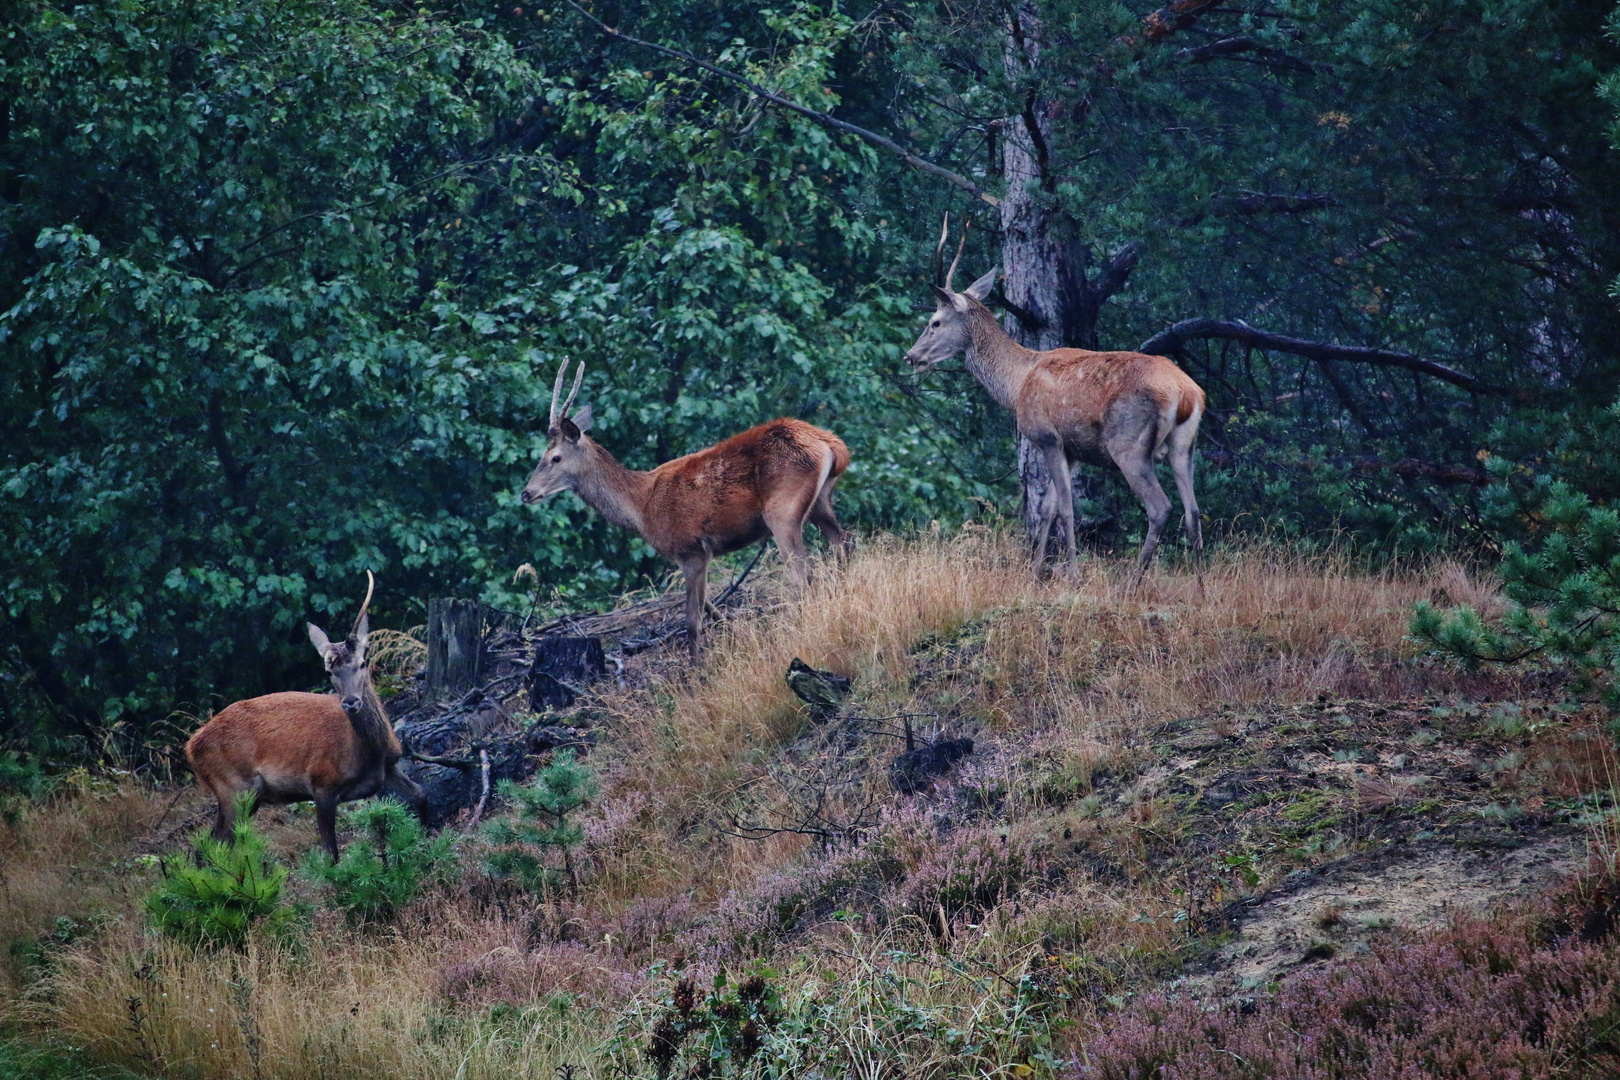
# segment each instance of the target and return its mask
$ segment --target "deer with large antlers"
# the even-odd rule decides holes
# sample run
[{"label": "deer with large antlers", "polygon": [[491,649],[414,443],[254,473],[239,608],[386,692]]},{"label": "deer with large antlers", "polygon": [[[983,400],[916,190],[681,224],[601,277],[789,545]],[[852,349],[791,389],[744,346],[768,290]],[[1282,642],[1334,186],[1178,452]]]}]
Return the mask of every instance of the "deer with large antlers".
[{"label": "deer with large antlers", "polygon": [[367,798],[386,788],[400,794],[423,817],[427,803],[421,788],[397,769],[403,750],[373,687],[365,655],[369,626],[367,611],[375,581],[368,570],[368,592],[347,639],[334,644],[314,623],[307,624],[309,639],[322,658],[337,694],[284,692],[238,701],[220,711],[191,737],[184,749],[199,783],[216,798],[219,813],[211,835],[226,842],[232,835],[238,795],[253,793],[252,813],[260,806],[314,801],[320,840],[334,861],[339,857],[334,817],[338,803]]},{"label": "deer with large antlers", "polygon": [[519,498],[528,505],[562,490],[572,491],[611,523],[637,531],[659,554],[681,568],[686,584],[685,618],[690,656],[698,659],[709,561],[772,536],[788,561],[797,587],[808,581],[809,564],[802,531],[807,522],[815,525],[837,553],[844,554],[854,542],[837,521],[832,508],[832,490],[850,461],[847,447],[836,435],[796,419],[778,418],[646,472],[628,469],[585,433],[591,429],[590,405],[568,416],[585,372],[581,361],[569,397],[559,410],[558,403],[568,366],[566,360],[556,378],[548,427],[549,443]]},{"label": "deer with large antlers", "polygon": [[[1015,412],[1018,430],[1040,453],[1053,482],[1041,507],[1033,555],[1037,573],[1043,568],[1052,522],[1059,522],[1060,557],[1072,572],[1076,561],[1071,465],[1080,461],[1117,467],[1147,512],[1149,526],[1130,585],[1137,586],[1154,555],[1173,508],[1157,477],[1155,464],[1168,460],[1183,507],[1185,525],[1202,591],[1202,534],[1193,481],[1192,451],[1205,403],[1204,391],[1168,358],[1127,351],[1104,352],[1065,348],[1039,352],[1020,346],[1004,330],[984,302],[997,279],[996,267],[961,292],[952,291],[951,281],[963,251],[960,243],[942,286],[932,286],[937,306],[925,329],[904,359],[921,373],[960,353],[968,369],[999,404]],[[943,250],[947,234],[942,233],[936,260]]]}]

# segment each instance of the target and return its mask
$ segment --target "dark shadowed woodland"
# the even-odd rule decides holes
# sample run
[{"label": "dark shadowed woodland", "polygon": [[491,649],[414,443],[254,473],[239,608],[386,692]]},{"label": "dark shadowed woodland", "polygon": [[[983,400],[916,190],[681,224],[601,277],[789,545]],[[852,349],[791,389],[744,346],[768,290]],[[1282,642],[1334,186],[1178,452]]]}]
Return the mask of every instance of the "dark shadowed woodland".
[{"label": "dark shadowed woodland", "polygon": [[[815,4],[250,0],[0,1],[0,1077],[744,1078],[1611,1077],[1620,1061],[1620,12],[1611,1],[1022,0]],[[1140,585],[1133,574],[1149,521],[1118,467],[1081,463],[1071,483],[1079,564],[1030,568],[1032,533],[1062,483],[960,353],[924,371],[907,364],[951,267],[1019,346],[1141,352],[1170,359],[1205,395],[1192,459],[1205,558],[1196,561],[1179,503]],[[850,534],[807,528],[808,562],[765,542],[678,560],[573,489],[519,498],[542,456],[572,440],[643,472],[783,416],[832,432],[848,450],[809,453],[801,470]],[[300,777],[215,800],[192,777],[185,742],[234,701],[329,686],[349,666],[321,722],[354,747],[330,857]]]}]

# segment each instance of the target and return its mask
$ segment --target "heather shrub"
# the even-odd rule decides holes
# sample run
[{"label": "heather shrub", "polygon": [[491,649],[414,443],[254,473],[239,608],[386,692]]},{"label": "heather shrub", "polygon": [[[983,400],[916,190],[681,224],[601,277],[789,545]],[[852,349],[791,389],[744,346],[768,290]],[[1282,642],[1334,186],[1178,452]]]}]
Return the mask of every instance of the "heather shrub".
[{"label": "heather shrub", "polygon": [[874,908],[886,884],[902,873],[891,852],[891,838],[880,833],[862,841],[819,848],[799,866],[766,874],[746,889],[735,891],[719,900],[706,922],[704,938],[710,949],[722,956],[762,954],[775,944],[817,920],[828,918],[840,909],[856,911]]},{"label": "heather shrub", "polygon": [[937,933],[946,934],[957,919],[973,919],[1016,896],[1028,882],[1040,876],[1045,868],[1033,838],[1003,825],[974,825],[951,830],[920,849],[907,867],[905,877],[885,897],[886,914],[891,920],[908,917],[920,919]]},{"label": "heather shrub", "polygon": [[366,802],[347,810],[345,825],[361,834],[344,847],[337,862],[329,862],[323,849],[310,850],[300,869],[306,880],[325,886],[331,905],[345,913],[352,922],[390,921],[431,882],[447,883],[455,879],[457,868],[451,831],[430,839],[413,813],[397,802],[385,799]]},{"label": "heather shrub", "polygon": [[1086,1080],[1254,1080],[1370,1080],[1386,1078],[1611,1078],[1620,1062],[1620,951],[1612,937],[1598,944],[1571,941],[1539,947],[1530,924],[1510,926],[1477,920],[1461,922],[1422,942],[1389,942],[1364,959],[1290,984],[1248,1016],[1230,1007],[1211,1012],[1195,1001],[1151,997],[1115,1017],[1105,1033],[1087,1045],[1078,1074]]}]

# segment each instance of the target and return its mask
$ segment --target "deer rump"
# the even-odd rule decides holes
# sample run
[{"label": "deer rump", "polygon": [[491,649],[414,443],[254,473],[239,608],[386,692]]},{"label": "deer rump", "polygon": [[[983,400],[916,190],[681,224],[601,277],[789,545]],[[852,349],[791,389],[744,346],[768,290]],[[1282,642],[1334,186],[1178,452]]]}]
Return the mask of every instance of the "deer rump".
[{"label": "deer rump", "polygon": [[396,738],[372,762],[335,694],[281,692],[235,702],[216,715],[186,743],[185,751],[194,773],[225,806],[239,793],[252,790],[258,805],[279,805],[314,800],[331,792],[339,803],[367,798],[382,790],[390,767],[403,752]]},{"label": "deer rump", "polygon": [[752,428],[706,449],[668,462],[652,470],[650,491],[646,503],[646,541],[662,555],[678,563],[694,558],[729,553],[771,536],[771,521],[790,521],[802,526],[829,494],[850,460],[846,445],[836,435],[799,420],[784,417]]}]

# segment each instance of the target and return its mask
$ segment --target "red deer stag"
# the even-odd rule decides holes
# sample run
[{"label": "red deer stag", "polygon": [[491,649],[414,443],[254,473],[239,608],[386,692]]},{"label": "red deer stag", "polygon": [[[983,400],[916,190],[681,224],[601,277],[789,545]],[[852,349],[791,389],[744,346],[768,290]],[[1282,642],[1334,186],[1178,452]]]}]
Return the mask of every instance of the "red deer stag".
[{"label": "red deer stag", "polygon": [[338,803],[366,798],[387,787],[404,797],[422,817],[427,806],[421,787],[397,770],[402,748],[372,685],[365,654],[369,629],[367,612],[375,581],[368,570],[368,592],[347,640],[335,644],[312,622],[307,627],[310,640],[322,658],[337,694],[281,692],[236,702],[212,717],[186,744],[185,753],[197,778],[217,798],[218,815],[212,836],[226,842],[232,835],[237,797],[244,792],[253,793],[252,811],[264,804],[277,805],[314,800],[321,842],[335,862],[339,856],[334,819]]},{"label": "red deer stag", "polygon": [[637,531],[657,552],[680,568],[686,581],[686,626],[691,659],[698,659],[708,564],[712,557],[738,550],[771,535],[789,562],[796,586],[808,580],[808,561],[802,531],[807,521],[816,525],[831,546],[842,555],[853,547],[853,540],[837,522],[832,505],[832,489],[849,462],[848,448],[836,435],[793,418],[776,419],[750,429],[709,448],[669,461],[648,472],[630,470],[584,433],[591,427],[591,407],[567,416],[585,373],[581,361],[570,396],[559,411],[558,402],[568,365],[566,360],[556,378],[548,429],[549,443],[520,497],[528,505],[562,490],[571,490],[613,524]]},{"label": "red deer stag", "polygon": [[1154,467],[1168,458],[1184,510],[1184,519],[1202,591],[1202,535],[1193,482],[1192,450],[1205,402],[1203,390],[1168,358],[1126,351],[1102,352],[1065,348],[1039,352],[1018,345],[1004,330],[983,302],[997,279],[995,268],[958,294],[949,285],[962,251],[960,245],[943,287],[933,286],[937,309],[905,359],[919,373],[963,352],[967,368],[999,404],[1014,411],[1019,432],[1041,453],[1053,483],[1042,506],[1033,560],[1038,573],[1043,567],[1053,517],[1060,522],[1061,553],[1070,572],[1075,566],[1074,512],[1070,470],[1072,463],[1115,464],[1147,512],[1149,527],[1130,585],[1136,587],[1152,559],[1172,510]]}]

